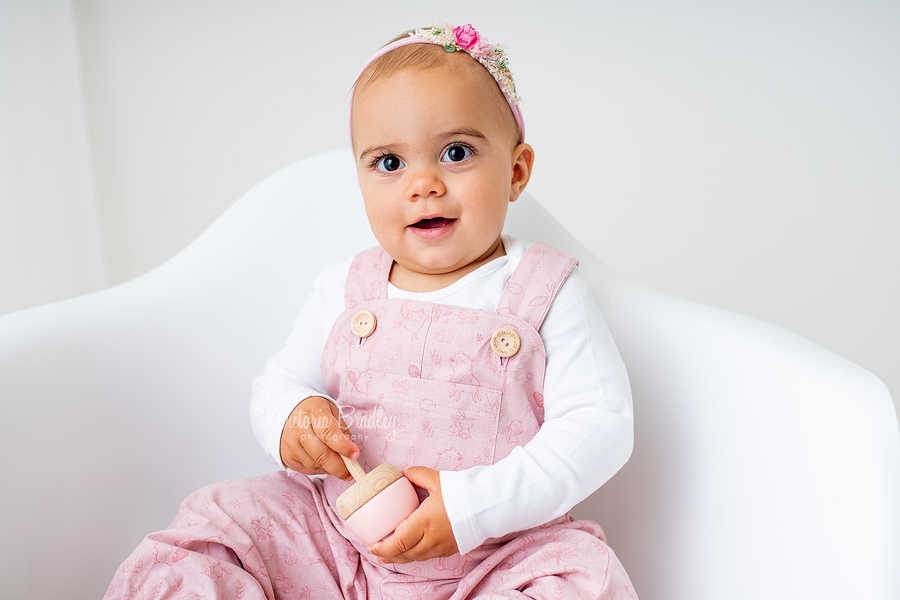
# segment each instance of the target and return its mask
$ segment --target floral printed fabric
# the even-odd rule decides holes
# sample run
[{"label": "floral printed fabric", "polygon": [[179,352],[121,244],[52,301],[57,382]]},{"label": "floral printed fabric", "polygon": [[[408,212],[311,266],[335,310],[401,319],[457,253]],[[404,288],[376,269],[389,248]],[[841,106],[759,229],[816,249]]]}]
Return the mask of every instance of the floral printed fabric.
[{"label": "floral printed fabric", "polygon": [[[441,598],[636,598],[624,568],[607,545],[599,525],[564,516],[536,528],[490,540],[466,555],[386,567],[375,562],[334,511],[336,497],[350,484],[329,476],[322,480],[280,471],[267,476],[214,484],[187,498],[169,529],[149,535],[118,570],[109,588],[108,598]],[[346,310],[336,322],[323,355],[323,378],[330,394],[339,402],[362,453],[358,461],[368,470],[383,462],[424,465],[440,470],[457,470],[496,462],[533,437],[543,421],[543,345],[538,331],[549,306],[576,261],[540,242],[531,246],[507,285],[497,311],[470,310],[437,304],[385,299],[391,259],[379,248],[359,254],[351,267],[346,288]],[[502,327],[515,329],[521,340],[519,353],[502,359],[489,348],[492,334]],[[355,337],[350,329],[353,315],[363,309],[377,316],[376,330],[366,338]]]}]

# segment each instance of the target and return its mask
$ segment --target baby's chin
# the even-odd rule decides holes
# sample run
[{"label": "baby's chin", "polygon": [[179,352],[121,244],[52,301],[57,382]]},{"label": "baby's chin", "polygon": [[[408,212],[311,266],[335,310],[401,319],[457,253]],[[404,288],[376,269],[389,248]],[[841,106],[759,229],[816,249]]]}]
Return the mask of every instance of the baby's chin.
[{"label": "baby's chin", "polygon": [[[504,255],[505,251],[501,242],[492,244],[483,251],[472,252],[472,248],[432,248],[423,252],[416,252],[402,258],[398,261],[395,257],[395,267],[392,271],[391,283],[409,291],[431,291],[444,288],[494,259]],[[397,281],[405,281],[417,289],[408,288],[398,285]],[[395,282],[395,273],[398,277]]]},{"label": "baby's chin", "polygon": [[395,258],[389,281],[397,287],[406,291],[415,292],[428,292],[444,288],[453,283],[469,272],[467,259],[455,260],[446,258],[418,256],[414,259],[405,259],[401,257],[399,261]]}]

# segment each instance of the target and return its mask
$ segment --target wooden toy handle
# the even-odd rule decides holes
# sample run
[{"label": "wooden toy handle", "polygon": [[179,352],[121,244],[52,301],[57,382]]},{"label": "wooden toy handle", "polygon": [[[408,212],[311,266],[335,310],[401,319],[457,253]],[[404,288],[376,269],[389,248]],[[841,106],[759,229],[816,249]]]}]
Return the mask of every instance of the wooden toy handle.
[{"label": "wooden toy handle", "polygon": [[356,460],[348,458],[344,455],[340,455],[346,466],[351,475],[355,481],[359,482],[366,476],[366,472]]}]

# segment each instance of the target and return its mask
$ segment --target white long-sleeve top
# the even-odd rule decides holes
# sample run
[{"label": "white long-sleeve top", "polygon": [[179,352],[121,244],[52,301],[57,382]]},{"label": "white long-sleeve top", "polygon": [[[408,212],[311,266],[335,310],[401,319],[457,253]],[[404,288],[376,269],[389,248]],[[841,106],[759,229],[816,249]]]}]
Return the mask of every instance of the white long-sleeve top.
[{"label": "white long-sleeve top", "polygon": [[[598,308],[576,266],[560,290],[539,330],[545,346],[544,423],[533,439],[493,465],[440,473],[441,493],[460,553],[467,553],[487,540],[537,526],[564,514],[608,480],[627,462],[633,446],[633,417],[631,393],[626,370]],[[327,397],[320,369],[322,354],[334,322],[344,310],[344,287],[353,258],[348,258],[322,270],[282,350],[268,360],[265,370],[254,382],[250,410],[254,434],[269,456],[282,467],[279,439],[288,417],[299,402],[310,396]],[[475,309],[496,310],[504,287],[530,244],[504,236],[505,256],[497,258],[445,288],[431,292],[413,293],[388,285],[388,298],[433,302]]]}]

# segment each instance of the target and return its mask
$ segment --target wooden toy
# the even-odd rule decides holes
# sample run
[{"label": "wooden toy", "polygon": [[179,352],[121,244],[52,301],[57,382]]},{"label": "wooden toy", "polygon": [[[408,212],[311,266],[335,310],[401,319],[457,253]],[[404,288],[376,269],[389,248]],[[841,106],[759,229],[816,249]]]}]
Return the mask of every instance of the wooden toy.
[{"label": "wooden toy", "polygon": [[418,497],[412,485],[394,465],[384,463],[373,469],[367,474],[357,461],[341,456],[355,481],[355,483],[338,497],[336,502],[338,513],[357,537],[367,545],[371,545],[387,536],[420,505]]}]

